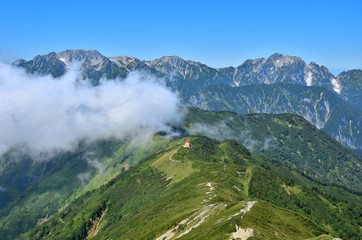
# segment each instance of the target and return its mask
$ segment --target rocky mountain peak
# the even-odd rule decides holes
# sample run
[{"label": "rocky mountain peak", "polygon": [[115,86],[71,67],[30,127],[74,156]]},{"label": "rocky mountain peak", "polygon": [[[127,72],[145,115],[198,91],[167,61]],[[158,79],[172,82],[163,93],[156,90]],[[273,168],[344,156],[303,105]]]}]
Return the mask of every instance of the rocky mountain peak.
[{"label": "rocky mountain peak", "polygon": [[308,66],[313,67],[319,67],[319,65],[313,61],[311,61]]},{"label": "rocky mountain peak", "polygon": [[185,63],[186,61],[183,59],[177,56],[164,56],[160,58],[151,61],[147,61],[145,62],[149,64],[148,65],[155,67],[153,66],[168,65],[181,65]]},{"label": "rocky mountain peak", "polygon": [[76,50],[68,50],[62,51],[56,54],[59,56],[66,57],[89,58],[105,57],[96,50],[88,50],[78,49]]},{"label": "rocky mountain peak", "polygon": [[271,61],[277,67],[281,67],[294,64],[302,64],[304,65],[305,63],[300,57],[294,56],[285,55],[285,56],[279,53],[276,53],[272,55],[266,60],[269,62]]},{"label": "rocky mountain peak", "polygon": [[91,61],[91,65],[97,65],[102,62],[106,60],[106,57],[105,57],[96,50],[85,50],[79,49],[81,50],[68,50],[57,53],[56,56],[59,60],[63,62],[68,66],[78,61],[78,62],[82,62],[86,60],[87,60]]},{"label": "rocky mountain peak", "polygon": [[13,65],[18,66],[20,66],[26,63],[26,60],[22,59],[17,59],[19,60],[14,61]]},{"label": "rocky mountain peak", "polygon": [[276,53],[272,54],[272,55],[268,57],[268,59],[272,60],[276,60],[274,61],[282,59],[284,56],[284,55],[279,53]]}]

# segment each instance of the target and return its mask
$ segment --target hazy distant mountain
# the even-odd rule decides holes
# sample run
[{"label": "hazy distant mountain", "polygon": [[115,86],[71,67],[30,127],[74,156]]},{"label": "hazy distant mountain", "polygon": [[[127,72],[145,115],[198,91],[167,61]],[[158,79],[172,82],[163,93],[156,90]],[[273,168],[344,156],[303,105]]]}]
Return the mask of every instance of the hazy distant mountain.
[{"label": "hazy distant mountain", "polygon": [[[93,84],[97,85],[102,77],[109,79],[124,78],[130,71],[144,71],[156,76],[164,78],[169,86],[178,91],[185,102],[203,109],[235,111],[239,113],[295,113],[304,117],[317,127],[325,131],[346,146],[352,148],[362,148],[360,128],[362,103],[361,99],[362,91],[362,70],[355,70],[344,72],[336,77],[325,67],[312,62],[308,65],[299,57],[284,55],[277,53],[269,57],[246,61],[238,67],[231,67],[215,69],[201,63],[183,59],[176,56],[167,56],[151,61],[140,60],[132,56],[105,57],[95,50],[90,51],[82,50],[68,50],[62,52],[39,56],[30,61],[18,60],[13,64],[25,68],[29,73],[52,74],[55,78],[63,75],[70,66],[77,61],[80,65],[83,77],[91,80]],[[277,85],[284,82],[290,85]],[[314,88],[318,86],[324,88]]]}]

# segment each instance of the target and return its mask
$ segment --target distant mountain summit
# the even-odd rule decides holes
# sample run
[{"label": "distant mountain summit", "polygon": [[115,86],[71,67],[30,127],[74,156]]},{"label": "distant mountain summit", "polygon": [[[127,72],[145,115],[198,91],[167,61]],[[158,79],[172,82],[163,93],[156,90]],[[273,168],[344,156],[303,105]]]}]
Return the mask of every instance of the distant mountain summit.
[{"label": "distant mountain summit", "polygon": [[22,59],[15,61],[14,65],[24,68],[28,73],[50,74],[56,77],[62,76],[72,64],[77,62],[80,66],[82,77],[91,81],[93,85],[98,85],[101,78],[111,79],[124,78],[132,71],[142,71],[164,79],[170,87],[179,92],[181,97],[186,104],[203,109],[218,111],[223,110],[241,113],[294,113],[298,114],[329,134],[346,146],[352,148],[362,148],[362,139],[360,131],[360,127],[362,104],[362,70],[353,70],[342,73],[336,77],[324,66],[320,66],[314,62],[307,64],[299,57],[276,53],[267,58],[249,59],[237,67],[212,68],[202,63],[183,59],[177,56],[165,56],[158,59],[147,61],[130,56],[106,57],[95,50],[67,50],[57,53],[52,52],[46,55],[38,55],[33,60],[27,61]]},{"label": "distant mountain summit", "polygon": [[83,50],[79,50],[71,51],[73,50],[68,50],[66,51],[60,52],[56,54],[56,57],[61,61],[68,67],[72,64],[76,62],[86,62],[92,67],[97,67],[101,66],[104,62],[107,62],[108,58],[105,57],[95,50],[88,50],[90,51]]},{"label": "distant mountain summit", "polygon": [[308,66],[300,57],[297,57],[276,53],[267,58],[261,58],[253,60],[247,60],[241,65],[235,68],[232,67],[220,69],[223,73],[233,80],[234,84],[238,86],[256,84],[270,84],[283,82],[288,83],[310,86],[321,86],[334,91],[333,81],[334,77],[325,66],[320,66],[312,61]]}]

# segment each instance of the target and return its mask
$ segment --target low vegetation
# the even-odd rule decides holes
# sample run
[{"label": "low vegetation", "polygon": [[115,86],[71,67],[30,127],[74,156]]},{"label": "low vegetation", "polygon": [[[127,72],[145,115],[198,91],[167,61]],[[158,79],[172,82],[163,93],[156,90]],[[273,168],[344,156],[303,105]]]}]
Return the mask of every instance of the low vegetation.
[{"label": "low vegetation", "polygon": [[[361,236],[360,223],[361,209],[361,197],[350,192],[334,186],[324,186],[290,169],[261,157],[255,157],[246,148],[234,141],[221,142],[204,137],[190,136],[172,142],[162,151],[143,160],[140,164],[121,174],[100,187],[83,195],[42,225],[21,236],[22,239],[81,239],[93,237],[97,239],[156,239],[161,236],[165,237],[185,239],[229,239],[236,228],[253,229],[253,236],[249,239],[301,239],[314,238],[327,239],[332,236],[358,240]],[[99,220],[102,215],[102,219],[98,224],[97,234],[90,236],[89,231],[93,229],[95,220]],[[191,149],[182,147],[185,141],[194,143]],[[250,201],[257,201],[248,211],[243,211]]]}]

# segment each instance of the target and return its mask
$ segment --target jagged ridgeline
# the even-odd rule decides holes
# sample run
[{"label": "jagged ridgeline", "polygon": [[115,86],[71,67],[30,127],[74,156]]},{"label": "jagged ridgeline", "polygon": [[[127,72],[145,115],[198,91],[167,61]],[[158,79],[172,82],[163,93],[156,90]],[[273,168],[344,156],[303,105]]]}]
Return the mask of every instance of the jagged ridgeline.
[{"label": "jagged ridgeline", "polygon": [[207,66],[201,63],[182,59],[176,56],[166,57],[150,61],[140,60],[131,56],[106,57],[96,51],[74,50],[68,50],[62,52],[39,56],[30,61],[18,60],[13,64],[25,69],[30,73],[51,74],[56,77],[62,76],[74,62],[79,62],[83,78],[87,78],[95,85],[99,84],[99,80],[103,77],[109,79],[124,78],[132,71],[143,71],[166,80],[168,85],[179,92],[185,103],[207,110],[221,111],[225,110],[241,113],[295,113],[303,117],[347,147],[355,149],[362,149],[362,139],[360,129],[362,102],[362,70],[353,70],[341,73],[337,78],[331,74],[328,69],[313,62],[306,64],[301,58],[276,54],[269,57],[246,61],[238,67],[231,67],[216,69]]},{"label": "jagged ridgeline", "polygon": [[294,171],[261,157],[256,157],[242,145],[235,141],[220,141],[198,136],[190,136],[180,139],[175,139],[165,144],[163,149],[146,158],[137,165],[118,175],[100,188],[88,192],[60,210],[41,224],[19,238],[24,239],[176,239],[331,239],[338,237],[345,239],[361,239],[361,197],[336,186],[324,186]]}]

